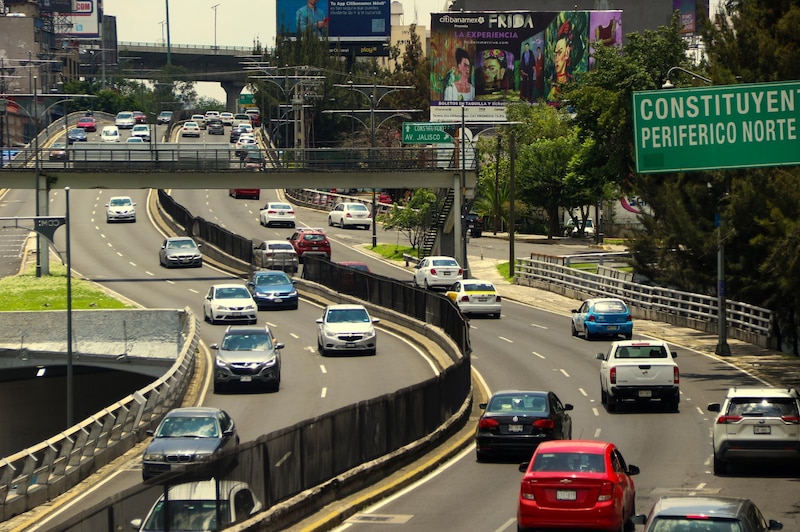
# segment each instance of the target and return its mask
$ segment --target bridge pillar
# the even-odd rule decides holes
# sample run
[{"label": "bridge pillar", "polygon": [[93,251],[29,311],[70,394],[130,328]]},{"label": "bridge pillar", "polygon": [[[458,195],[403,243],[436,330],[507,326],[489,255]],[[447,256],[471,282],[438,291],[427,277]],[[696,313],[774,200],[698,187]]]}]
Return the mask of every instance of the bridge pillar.
[{"label": "bridge pillar", "polygon": [[245,85],[245,83],[238,81],[221,81],[220,84],[226,93],[226,105],[225,107],[227,111],[235,113],[238,111],[238,98]]}]

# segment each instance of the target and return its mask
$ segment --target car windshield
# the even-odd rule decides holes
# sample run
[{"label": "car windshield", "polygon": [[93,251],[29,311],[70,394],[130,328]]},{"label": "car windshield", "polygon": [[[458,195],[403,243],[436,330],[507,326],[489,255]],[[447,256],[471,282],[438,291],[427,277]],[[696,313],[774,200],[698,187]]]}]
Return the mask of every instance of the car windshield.
[{"label": "car windshield", "polygon": [[739,520],[719,518],[708,518],[707,516],[697,519],[684,518],[684,517],[659,516],[654,519],[649,529],[653,532],[684,532],[688,531],[709,532],[743,532]]},{"label": "car windshield", "polygon": [[246,288],[242,287],[225,287],[221,288],[217,288],[215,292],[215,299],[247,299],[251,297],[249,292]]},{"label": "car windshield", "polygon": [[663,346],[641,345],[632,345],[628,346],[624,346],[619,348],[616,354],[616,358],[630,358],[634,359],[641,358],[646,358],[650,359],[655,358],[667,358],[667,354],[666,350]]},{"label": "car windshield", "polygon": [[464,283],[464,290],[468,292],[494,292],[495,290],[494,286],[489,283]]},{"label": "car windshield", "polygon": [[556,453],[541,453],[537,454],[531,471],[542,472],[605,472],[604,460],[602,455],[577,452],[560,452]]},{"label": "car windshield", "polygon": [[215,420],[211,417],[206,417],[175,416],[165,418],[155,435],[156,438],[193,437],[198,437],[217,438],[220,434]]},{"label": "car windshield", "polygon": [[255,333],[253,334],[227,334],[224,338],[220,349],[231,351],[265,351],[273,348],[270,336],[265,333]]},{"label": "car windshield", "polygon": [[116,116],[119,118],[124,119],[132,118],[133,115],[130,113],[120,113]]},{"label": "car windshield", "polygon": [[593,308],[595,312],[604,313],[624,313],[628,311],[625,305],[620,301],[603,301],[595,304]]},{"label": "car windshield", "polygon": [[171,249],[196,249],[196,245],[193,241],[184,239],[186,240],[173,240],[169,242],[167,247]]},{"label": "car windshield", "polygon": [[519,394],[505,394],[493,397],[487,406],[486,411],[492,413],[517,412],[537,412],[542,413],[547,410],[547,398],[543,395]]},{"label": "car windshield", "polygon": [[291,281],[286,274],[281,274],[279,273],[275,275],[257,275],[254,280],[254,284],[259,287],[264,286],[271,286],[286,285],[291,284]]},{"label": "car windshield", "polygon": [[132,203],[130,199],[126,198],[114,198],[110,200],[110,206],[128,206]]},{"label": "car windshield", "polygon": [[332,323],[366,323],[370,322],[369,316],[365,309],[334,309],[327,312],[327,322]]}]

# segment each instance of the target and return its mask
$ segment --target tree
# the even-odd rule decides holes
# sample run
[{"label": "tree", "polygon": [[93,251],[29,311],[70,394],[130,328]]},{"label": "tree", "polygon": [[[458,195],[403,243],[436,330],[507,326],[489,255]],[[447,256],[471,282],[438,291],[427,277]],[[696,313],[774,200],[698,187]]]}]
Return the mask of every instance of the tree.
[{"label": "tree", "polygon": [[430,225],[429,221],[431,214],[437,212],[436,196],[431,189],[416,189],[411,196],[409,202],[403,207],[394,203],[391,211],[383,216],[382,221],[385,230],[396,230],[406,235],[413,249],[418,249],[424,235]]}]

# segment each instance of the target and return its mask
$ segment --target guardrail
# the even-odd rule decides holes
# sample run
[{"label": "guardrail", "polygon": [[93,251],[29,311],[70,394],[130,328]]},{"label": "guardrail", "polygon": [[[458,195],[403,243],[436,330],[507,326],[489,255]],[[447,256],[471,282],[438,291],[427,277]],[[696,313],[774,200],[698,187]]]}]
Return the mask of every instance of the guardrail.
[{"label": "guardrail", "polygon": [[188,307],[179,312],[184,313],[183,326],[180,337],[185,340],[175,362],[164,375],[147,386],[99,412],[56,436],[4,459],[0,459],[0,521],[6,520],[45,503],[70,489],[101,467],[124,453],[146,437],[146,430],[153,428],[165,413],[180,403],[185,393],[195,362],[195,355],[199,341],[198,321]]},{"label": "guardrail", "polygon": [[[314,189],[285,189],[286,195],[292,199],[296,203],[306,207],[322,211],[327,211],[331,210],[338,204],[344,202],[354,202],[361,203],[371,208],[372,204],[371,193],[367,197],[363,196],[348,195]],[[376,214],[384,214],[389,212],[393,208],[393,204],[376,202]]]},{"label": "guardrail", "polygon": [[[626,301],[635,317],[670,323],[708,332],[718,332],[718,301],[716,297],[635,283],[621,276],[610,276],[582,271],[552,261],[522,258],[516,258],[515,263],[515,283],[538,287],[576,299],[584,299],[588,297],[620,297]],[[771,325],[772,315],[771,310],[740,302],[728,300],[726,304],[727,328],[728,336],[763,347],[772,347]]]},{"label": "guardrail", "polygon": [[[209,50],[217,50],[243,52],[252,52],[254,47],[222,46],[207,45],[185,44],[181,44],[171,43],[169,48],[173,49],[184,50],[188,49]],[[120,41],[118,44],[118,48],[130,47],[134,46],[136,47],[155,48],[165,50],[167,49],[166,44],[145,42],[126,42]]]}]

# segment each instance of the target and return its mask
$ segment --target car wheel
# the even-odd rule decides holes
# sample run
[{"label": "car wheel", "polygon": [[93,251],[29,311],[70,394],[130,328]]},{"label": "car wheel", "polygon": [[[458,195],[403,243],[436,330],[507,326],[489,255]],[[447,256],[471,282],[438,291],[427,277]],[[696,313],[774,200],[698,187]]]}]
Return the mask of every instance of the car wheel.
[{"label": "car wheel", "polygon": [[592,340],[593,336],[590,332],[588,328],[586,328],[584,334],[585,340],[590,341]]},{"label": "car wheel", "polygon": [[490,455],[484,452],[477,451],[476,454],[476,458],[478,462],[486,462],[490,461]]},{"label": "car wheel", "polygon": [[728,468],[728,464],[724,460],[718,459],[716,455],[714,455],[713,460],[713,470],[714,474],[719,475],[726,475]]},{"label": "car wheel", "polygon": [[607,399],[606,403],[607,411],[611,413],[611,412],[615,412],[617,409],[617,399],[612,396],[609,394],[607,394]]},{"label": "car wheel", "polygon": [[332,227],[334,225],[331,217],[329,215],[328,220],[328,226]]},{"label": "car wheel", "polygon": [[221,393],[223,387],[222,383],[219,382],[215,380],[214,382],[213,389],[214,393],[217,394]]},{"label": "car wheel", "polygon": [[605,390],[604,390],[601,385],[601,404],[605,405],[607,403],[608,397],[608,396]]},{"label": "car wheel", "polygon": [[430,290],[430,287],[427,278],[424,281],[424,287],[426,290]]},{"label": "car wheel", "polygon": [[668,403],[668,409],[671,411],[675,412],[679,412],[679,407],[680,399],[678,394],[677,396],[671,399]]},{"label": "car wheel", "polygon": [[577,329],[576,330],[575,325],[573,321],[571,324],[571,332],[573,337],[575,337],[579,336]]},{"label": "car wheel", "polygon": [[497,312],[499,313],[494,313],[492,317],[495,319],[500,319],[501,317],[501,313]]},{"label": "car wheel", "polygon": [[625,334],[625,339],[627,340],[631,340],[632,338],[632,333],[627,333],[629,334]]}]

